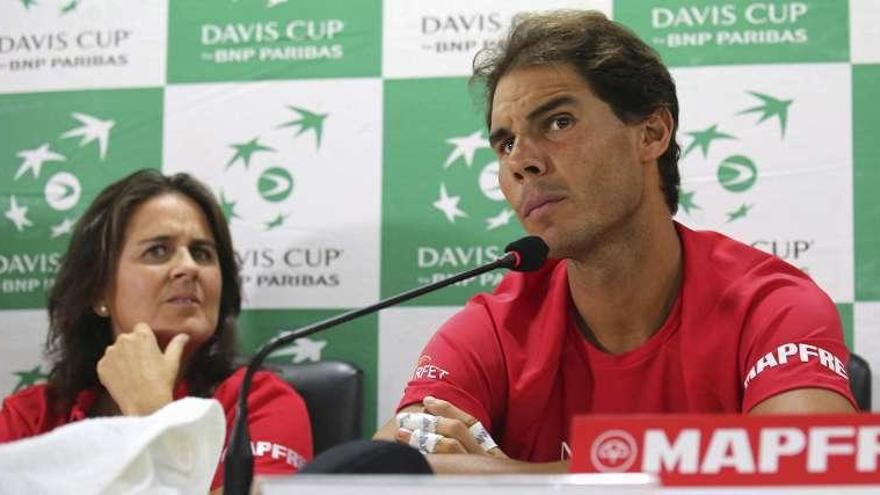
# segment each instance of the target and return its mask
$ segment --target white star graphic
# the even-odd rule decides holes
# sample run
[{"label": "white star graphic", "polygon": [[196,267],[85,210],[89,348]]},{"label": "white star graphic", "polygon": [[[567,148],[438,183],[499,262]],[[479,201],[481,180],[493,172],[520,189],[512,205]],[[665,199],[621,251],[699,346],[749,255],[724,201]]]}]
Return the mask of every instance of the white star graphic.
[{"label": "white star graphic", "polygon": [[449,222],[454,223],[456,217],[467,217],[467,214],[458,207],[458,204],[460,200],[460,196],[449,196],[446,189],[445,184],[441,183],[440,198],[432,204],[433,206],[443,212],[447,218]]},{"label": "white star graphic", "polygon": [[62,138],[79,137],[83,137],[79,144],[81,147],[97,139],[99,148],[99,157],[104,160],[109,142],[110,131],[115,124],[114,120],[101,120],[95,117],[85,114],[73,112],[72,116],[84,125],[70,130],[62,134]]},{"label": "white star graphic", "polygon": [[491,217],[486,219],[487,225],[487,230],[493,230],[502,226],[509,224],[510,219],[514,216],[513,210],[505,208],[497,216]]},{"label": "white star graphic", "polygon": [[[291,363],[316,362],[321,360],[322,349],[329,343],[325,340],[313,340],[307,337],[304,337],[297,340],[291,345],[281,348],[276,351],[271,353],[272,357],[291,356]],[[279,336],[290,333],[291,332],[281,332]]]},{"label": "white star graphic", "polygon": [[448,138],[445,143],[451,144],[456,147],[448,156],[444,164],[444,169],[448,168],[454,162],[459,158],[463,157],[466,164],[469,168],[472,164],[476,151],[481,148],[488,148],[489,144],[487,140],[482,137],[482,130],[477,130],[472,134],[467,136]]},{"label": "white star graphic", "polygon": [[44,143],[38,148],[30,150],[23,150],[17,153],[17,156],[24,159],[14,176],[14,180],[18,180],[26,171],[30,170],[35,178],[38,178],[43,164],[48,161],[65,161],[66,157],[60,154],[53,152],[49,147],[48,143]]},{"label": "white star graphic", "polygon": [[18,231],[22,231],[27,226],[31,226],[34,224],[26,217],[27,213],[28,207],[20,207],[18,204],[14,195],[10,197],[10,207],[5,213],[6,218],[12,221]]},{"label": "white star graphic", "polygon": [[65,218],[60,224],[51,227],[51,238],[55,238],[72,232],[72,228],[75,222],[73,219]]}]

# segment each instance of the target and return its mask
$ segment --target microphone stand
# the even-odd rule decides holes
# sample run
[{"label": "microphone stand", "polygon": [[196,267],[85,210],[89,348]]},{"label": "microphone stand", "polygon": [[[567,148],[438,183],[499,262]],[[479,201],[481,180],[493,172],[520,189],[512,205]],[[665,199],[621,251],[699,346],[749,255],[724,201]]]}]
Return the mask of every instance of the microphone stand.
[{"label": "microphone stand", "polygon": [[492,262],[434,283],[428,284],[385,299],[366,307],[346,312],[288,333],[277,336],[262,346],[250,361],[240,387],[235,421],[228,445],[225,461],[224,484],[224,493],[232,495],[248,495],[253,477],[253,457],[250,445],[250,439],[246,421],[248,416],[247,405],[247,398],[253,375],[261,365],[265,358],[276,348],[325,329],[338,325],[461,281],[500,268],[514,268],[520,263],[520,255],[515,251],[508,251],[504,256]]}]

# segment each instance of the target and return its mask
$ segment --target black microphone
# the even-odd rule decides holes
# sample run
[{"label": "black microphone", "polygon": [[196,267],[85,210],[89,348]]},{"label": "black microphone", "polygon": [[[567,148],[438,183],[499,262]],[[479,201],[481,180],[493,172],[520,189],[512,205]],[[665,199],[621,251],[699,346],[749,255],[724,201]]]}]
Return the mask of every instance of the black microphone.
[{"label": "black microphone", "polygon": [[277,348],[295,340],[425,294],[498,268],[504,268],[524,272],[537,270],[545,262],[549,249],[542,239],[536,236],[528,236],[512,242],[505,247],[506,254],[494,261],[434,283],[428,284],[385,299],[367,307],[347,312],[288,333],[283,333],[263,345],[250,361],[240,388],[236,416],[225,458],[224,493],[234,495],[248,495],[253,477],[253,457],[250,446],[250,440],[247,424],[247,398],[253,375],[268,355]]}]

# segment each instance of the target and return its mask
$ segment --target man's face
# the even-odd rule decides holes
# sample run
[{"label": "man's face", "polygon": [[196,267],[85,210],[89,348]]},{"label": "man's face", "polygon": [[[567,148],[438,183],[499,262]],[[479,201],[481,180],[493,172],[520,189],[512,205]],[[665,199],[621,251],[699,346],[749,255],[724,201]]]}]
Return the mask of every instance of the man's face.
[{"label": "man's face", "polygon": [[639,144],[641,136],[638,125],[627,125],[617,118],[609,106],[597,97],[586,82],[567,64],[518,67],[503,76],[496,87],[491,117],[490,141],[500,163],[500,187],[528,233],[542,237],[550,247],[552,257],[572,257],[593,246],[601,235],[628,222],[642,203],[645,179]]}]

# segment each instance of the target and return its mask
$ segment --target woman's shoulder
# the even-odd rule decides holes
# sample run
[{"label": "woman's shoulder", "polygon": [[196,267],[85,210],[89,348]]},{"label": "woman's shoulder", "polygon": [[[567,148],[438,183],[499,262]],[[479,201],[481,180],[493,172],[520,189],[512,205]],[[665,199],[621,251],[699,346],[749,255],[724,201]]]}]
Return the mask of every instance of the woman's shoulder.
[{"label": "woman's shoulder", "polygon": [[[249,391],[248,406],[268,400],[275,400],[287,398],[292,398],[298,401],[302,400],[298,393],[289,383],[273,372],[265,370],[255,372]],[[214,394],[214,398],[221,402],[224,406],[233,405],[237,402],[239,391],[245,375],[246,367],[241,367],[219,384]]]},{"label": "woman's shoulder", "polygon": [[4,398],[2,408],[0,412],[0,442],[10,441],[43,433],[54,427],[56,422],[50,404],[48,384],[39,384],[27,387]]},{"label": "woman's shoulder", "polygon": [[48,402],[48,384],[36,384],[24,388],[4,398],[3,403],[4,410],[8,406],[13,407],[18,410],[26,410],[37,409],[45,406]]}]

